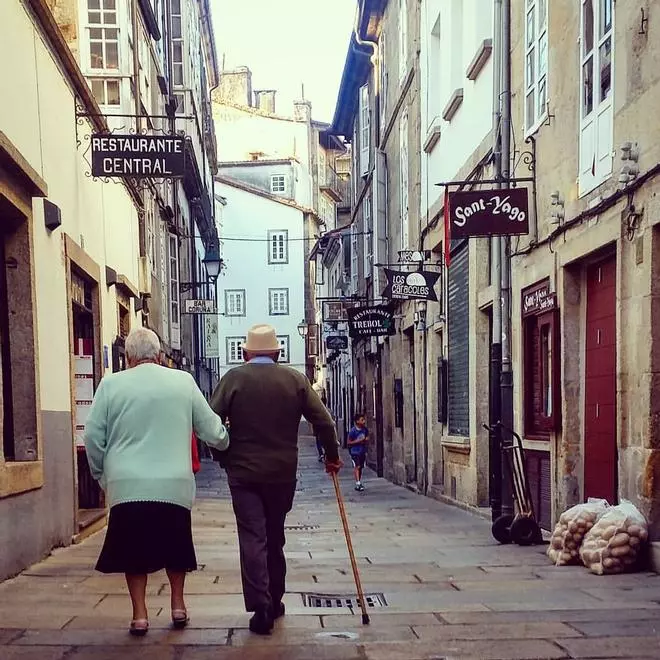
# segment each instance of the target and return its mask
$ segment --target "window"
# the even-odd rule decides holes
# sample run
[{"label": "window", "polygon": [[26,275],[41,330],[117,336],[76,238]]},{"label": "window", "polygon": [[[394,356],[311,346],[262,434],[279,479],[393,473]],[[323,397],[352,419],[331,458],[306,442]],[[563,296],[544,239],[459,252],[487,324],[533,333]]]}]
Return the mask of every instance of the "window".
[{"label": "window", "polygon": [[580,162],[579,181],[580,195],[586,194],[605,181],[611,175],[613,162],[613,92],[612,88],[613,26],[613,0],[582,0],[580,52],[581,56],[580,129]]},{"label": "window", "polygon": [[277,336],[277,339],[280,346],[279,362],[284,363],[290,363],[289,350],[289,336]]},{"label": "window", "polygon": [[407,70],[408,33],[408,25],[407,0],[399,0],[399,74],[400,82],[404,80]]},{"label": "window", "polygon": [[282,193],[286,192],[286,180],[285,175],[271,175],[271,183],[270,185],[272,193]]},{"label": "window", "polygon": [[547,116],[547,79],[548,57],[548,0],[527,0],[526,5],[525,34],[525,128],[528,133],[534,132]]},{"label": "window", "polygon": [[362,176],[366,176],[369,172],[370,158],[370,116],[369,93],[369,84],[360,87],[359,107],[360,155],[359,160],[360,172]]},{"label": "window", "polygon": [[98,70],[119,70],[119,35],[116,0],[88,0],[89,48],[90,68]]},{"label": "window", "polygon": [[154,199],[150,196],[145,198],[144,215],[145,213],[145,227],[146,239],[145,237],[147,256],[149,260],[151,273],[153,276],[157,276],[156,259],[156,225],[154,209]]},{"label": "window", "polygon": [[451,27],[451,52],[449,65],[450,69],[451,88],[449,92],[452,96],[456,90],[463,88],[463,83],[465,75],[464,58],[464,41],[463,37],[464,29],[463,6],[463,0],[452,0],[451,5],[451,16],[449,24]]},{"label": "window", "polygon": [[273,264],[283,264],[288,263],[288,230],[275,230],[268,232],[268,263]]},{"label": "window", "polygon": [[388,72],[385,63],[386,49],[386,39],[384,31],[381,35],[379,42],[379,55],[378,64],[380,71],[379,109],[380,113],[380,119],[381,133],[384,132],[386,124],[387,95],[388,81]]},{"label": "window", "polygon": [[357,293],[358,289],[359,276],[358,269],[358,240],[359,234],[354,222],[350,227],[351,243],[351,289],[353,293]]},{"label": "window", "polygon": [[179,273],[178,250],[178,240],[176,235],[170,234],[169,239],[169,259],[170,271],[169,275],[170,287],[170,316],[171,338],[172,348],[179,350],[180,346],[180,318]]},{"label": "window", "polygon": [[289,290],[286,288],[271,288],[269,291],[269,315],[289,315]]},{"label": "window", "polygon": [[176,86],[183,86],[185,81],[184,70],[184,62],[183,55],[184,51],[181,0],[171,0],[171,19],[172,41],[173,84]]},{"label": "window", "polygon": [[405,110],[401,119],[399,127],[400,131],[400,200],[401,226],[401,250],[410,249],[409,240],[409,220],[408,213],[409,209],[408,188],[409,184],[408,175],[408,114]]},{"label": "window", "polygon": [[120,93],[120,81],[117,79],[92,79],[91,82],[92,91],[97,102],[102,106],[118,106],[121,104]]},{"label": "window", "polygon": [[559,403],[559,342],[558,311],[555,306],[555,296],[549,293],[549,282],[547,281],[525,290],[523,294],[523,360],[524,376],[523,380],[525,428],[526,436],[547,439],[552,431],[558,428],[560,416]]},{"label": "window", "polygon": [[242,346],[245,340],[245,337],[227,337],[226,342],[226,358],[227,364],[240,364],[243,360],[243,355]]},{"label": "window", "polygon": [[226,316],[246,316],[245,294],[245,290],[225,290],[225,312]]},{"label": "window", "polygon": [[364,199],[362,204],[363,220],[363,237],[365,278],[371,277],[373,268],[373,244],[372,221],[372,207],[371,198],[368,194]]}]

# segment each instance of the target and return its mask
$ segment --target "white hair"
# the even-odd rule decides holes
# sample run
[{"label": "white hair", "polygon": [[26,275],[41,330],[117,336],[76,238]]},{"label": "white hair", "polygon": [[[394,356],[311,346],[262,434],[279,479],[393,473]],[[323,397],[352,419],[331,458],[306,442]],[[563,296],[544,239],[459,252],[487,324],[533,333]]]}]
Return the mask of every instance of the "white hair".
[{"label": "white hair", "polygon": [[160,341],[156,333],[149,329],[144,327],[138,327],[130,332],[125,341],[125,351],[127,357],[134,361],[151,360],[158,360],[160,355],[161,350]]}]

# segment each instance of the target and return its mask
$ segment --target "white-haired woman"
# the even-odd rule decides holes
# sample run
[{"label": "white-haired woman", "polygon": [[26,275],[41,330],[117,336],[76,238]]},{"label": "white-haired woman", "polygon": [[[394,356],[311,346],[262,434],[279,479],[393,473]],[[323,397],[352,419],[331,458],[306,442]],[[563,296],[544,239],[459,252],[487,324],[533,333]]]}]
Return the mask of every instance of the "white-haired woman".
[{"label": "white-haired woman", "polygon": [[185,574],[197,568],[191,528],[191,510],[195,493],[195,482],[192,470],[191,433],[216,449],[225,450],[229,443],[228,434],[220,418],[213,412],[189,373],[160,366],[160,341],[153,331],[141,327],[134,330],[126,337],[125,347],[128,370],[103,377],[96,394],[86,425],[85,442],[91,472],[105,491],[110,513],[106,537],[96,568],[103,573],[124,573],[133,606],[133,617],[130,627],[131,635],[145,635],[149,627],[146,600],[147,575],[165,568],[171,587],[172,621],[175,627],[183,627],[189,622],[184,597]]}]

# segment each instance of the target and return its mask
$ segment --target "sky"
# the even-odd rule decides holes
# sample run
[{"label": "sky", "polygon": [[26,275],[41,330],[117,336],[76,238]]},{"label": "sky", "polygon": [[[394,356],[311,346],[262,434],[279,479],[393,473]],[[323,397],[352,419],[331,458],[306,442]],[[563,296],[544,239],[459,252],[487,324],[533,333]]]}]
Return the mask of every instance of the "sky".
[{"label": "sky", "polygon": [[293,115],[293,101],[301,98],[303,83],[305,98],[312,102],[313,119],[330,123],[333,117],[337,95],[354,20],[357,0],[211,0],[215,35],[220,68],[224,57],[226,70],[245,65],[252,71],[253,89],[277,89],[276,112],[286,116]]}]

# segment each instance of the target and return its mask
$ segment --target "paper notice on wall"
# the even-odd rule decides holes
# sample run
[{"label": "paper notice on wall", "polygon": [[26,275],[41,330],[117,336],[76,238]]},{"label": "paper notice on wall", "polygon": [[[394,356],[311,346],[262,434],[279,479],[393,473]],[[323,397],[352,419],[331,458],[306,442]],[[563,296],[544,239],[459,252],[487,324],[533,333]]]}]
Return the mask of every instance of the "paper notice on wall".
[{"label": "paper notice on wall", "polygon": [[90,409],[91,409],[94,392],[93,361],[92,356],[76,356],[75,361],[74,384],[75,418],[75,442],[76,446],[84,446],[84,436],[85,428]]}]

